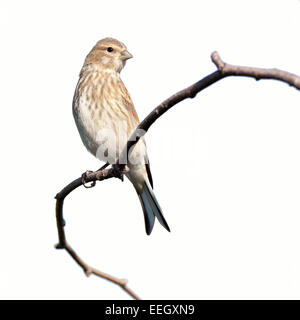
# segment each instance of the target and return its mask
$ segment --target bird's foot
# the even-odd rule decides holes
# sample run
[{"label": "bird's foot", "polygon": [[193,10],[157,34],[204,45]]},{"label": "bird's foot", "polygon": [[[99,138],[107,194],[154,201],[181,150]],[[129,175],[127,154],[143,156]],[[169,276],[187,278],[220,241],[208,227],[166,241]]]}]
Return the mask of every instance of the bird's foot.
[{"label": "bird's foot", "polygon": [[118,164],[113,164],[112,167],[115,172],[115,177],[120,179],[123,183],[124,179],[124,174],[130,171],[129,170],[129,169],[127,165],[123,166]]},{"label": "bird's foot", "polygon": [[86,188],[91,188],[95,186],[96,185],[96,181],[92,181],[90,185],[86,184],[89,182],[87,181],[88,175],[89,173],[93,173],[93,171],[91,171],[87,170],[87,171],[83,173],[81,177],[83,186]]}]

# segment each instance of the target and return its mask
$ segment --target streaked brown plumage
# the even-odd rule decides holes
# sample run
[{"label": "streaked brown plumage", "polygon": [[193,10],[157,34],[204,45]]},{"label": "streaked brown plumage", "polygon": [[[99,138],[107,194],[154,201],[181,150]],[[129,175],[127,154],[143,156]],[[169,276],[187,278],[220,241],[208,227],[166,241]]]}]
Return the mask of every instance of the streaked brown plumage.
[{"label": "streaked brown plumage", "polygon": [[[97,42],[86,58],[80,73],[80,77],[75,92],[73,102],[73,115],[82,140],[87,149],[100,160],[114,164],[116,159],[124,148],[125,144],[132,133],[139,123],[138,117],[129,94],[120,77],[120,72],[128,59],[132,57],[124,44],[113,38],[106,38]],[[144,213],[146,230],[147,234],[151,233],[156,216],[160,223],[170,232],[169,228],[162,214],[161,209],[154,195],[152,188],[153,186],[145,142],[143,137],[134,148],[131,154],[128,165],[130,170],[126,175],[134,186],[138,194]]]}]

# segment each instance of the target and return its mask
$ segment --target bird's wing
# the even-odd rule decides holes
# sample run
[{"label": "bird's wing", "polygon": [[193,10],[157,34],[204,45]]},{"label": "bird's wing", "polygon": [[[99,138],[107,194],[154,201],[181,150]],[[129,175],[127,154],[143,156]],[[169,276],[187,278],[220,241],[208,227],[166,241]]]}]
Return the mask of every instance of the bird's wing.
[{"label": "bird's wing", "polygon": [[122,102],[128,111],[130,113],[131,113],[137,125],[140,123],[138,116],[135,109],[130,95],[121,79],[120,78],[120,83],[119,83],[121,91],[122,98]]},{"label": "bird's wing", "polygon": [[[120,87],[122,95],[122,101],[124,105],[127,109],[129,113],[131,113],[137,125],[140,123],[137,113],[135,109],[130,95],[123,82],[120,79]],[[145,156],[145,164],[148,177],[151,186],[153,189],[153,181],[151,172],[150,167],[149,159],[147,153]],[[146,144],[144,139],[143,139],[145,144]]]}]

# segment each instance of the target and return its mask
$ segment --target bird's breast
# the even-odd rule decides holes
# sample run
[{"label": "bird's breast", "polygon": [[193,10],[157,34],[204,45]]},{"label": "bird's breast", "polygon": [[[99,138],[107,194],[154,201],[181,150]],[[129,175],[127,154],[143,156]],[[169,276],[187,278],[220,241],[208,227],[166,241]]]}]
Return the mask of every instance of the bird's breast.
[{"label": "bird's breast", "polygon": [[118,87],[118,79],[114,77],[100,77],[92,74],[79,80],[74,97],[73,104],[73,114],[82,140],[87,149],[96,157],[103,161],[107,161],[111,163],[115,162],[116,157],[118,157],[129,137],[136,125],[133,118],[124,104],[121,91]]}]

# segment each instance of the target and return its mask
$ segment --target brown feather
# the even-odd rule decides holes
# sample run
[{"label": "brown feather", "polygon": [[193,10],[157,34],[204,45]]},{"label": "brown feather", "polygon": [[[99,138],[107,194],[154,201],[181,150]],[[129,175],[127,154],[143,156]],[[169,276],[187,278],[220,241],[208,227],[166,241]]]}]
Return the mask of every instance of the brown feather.
[{"label": "brown feather", "polygon": [[137,126],[140,122],[137,113],[135,109],[130,95],[128,91],[123,83],[121,79],[119,79],[119,86],[121,90],[122,96],[122,102],[127,109],[129,113],[131,113],[136,122]]}]

